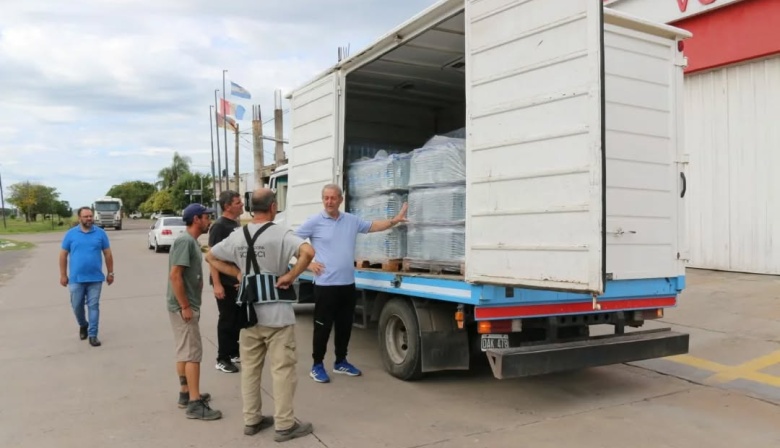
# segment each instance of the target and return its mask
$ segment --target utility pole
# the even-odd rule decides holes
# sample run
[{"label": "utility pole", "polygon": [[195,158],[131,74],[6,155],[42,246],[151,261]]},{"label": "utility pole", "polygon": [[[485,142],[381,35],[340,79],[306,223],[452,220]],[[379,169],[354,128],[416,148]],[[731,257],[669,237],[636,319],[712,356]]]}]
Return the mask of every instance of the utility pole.
[{"label": "utility pole", "polygon": [[7,229],[6,218],[6,213],[4,203],[4,194],[2,184],[2,175],[0,172],[0,201],[2,209],[3,221],[3,227]]},{"label": "utility pole", "polygon": [[274,113],[275,135],[276,142],[275,145],[275,162],[277,166],[283,165],[285,158],[284,149],[282,141],[283,139],[283,122],[282,99],[282,94],[280,90],[275,90],[275,108]]},{"label": "utility pole", "polygon": [[257,189],[263,187],[264,150],[263,145],[263,136],[261,110],[260,105],[255,105],[252,110],[253,115],[252,120],[253,142],[255,183],[254,187]]},{"label": "utility pole", "polygon": [[223,109],[223,119],[225,120],[223,129],[224,131],[225,153],[225,169],[226,185],[226,189],[230,189],[229,180],[228,148],[227,141],[227,106],[225,96],[226,95],[225,76],[228,70],[223,70],[223,87],[222,91]]},{"label": "utility pole", "polygon": [[[220,149],[218,127],[219,129],[219,114],[217,94],[220,90],[216,88],[214,95],[215,119],[217,142],[217,153],[216,151],[217,158],[218,178],[218,182],[220,193],[222,189],[222,175],[221,162]],[[219,193],[215,190],[215,196]],[[223,127],[224,125],[224,118],[223,120]]]},{"label": "utility pole", "polygon": [[[211,145],[211,170],[212,178],[213,198],[212,203],[213,207],[217,212],[217,217],[219,217],[219,211],[216,206],[217,201],[216,198],[216,183],[215,172],[214,149],[214,130],[212,120],[212,107],[214,106],[209,106],[209,119],[210,123]],[[201,183],[202,185],[202,176],[201,178]],[[201,191],[203,189],[201,185]]]},{"label": "utility pole", "polygon": [[235,130],[235,155],[234,153],[235,161],[235,172],[236,192],[240,192],[240,183],[239,160],[239,124],[236,120],[234,128]]}]

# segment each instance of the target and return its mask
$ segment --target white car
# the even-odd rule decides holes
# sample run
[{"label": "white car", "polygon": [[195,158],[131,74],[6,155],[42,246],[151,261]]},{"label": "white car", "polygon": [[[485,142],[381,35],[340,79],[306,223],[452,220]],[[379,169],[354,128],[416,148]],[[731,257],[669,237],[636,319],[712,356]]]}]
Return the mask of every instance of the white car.
[{"label": "white car", "polygon": [[148,248],[153,249],[158,253],[165,249],[169,249],[177,237],[182,233],[186,231],[186,225],[182,217],[163,217],[157,219],[154,225],[151,226],[148,235]]},{"label": "white car", "polygon": [[129,214],[129,217],[132,219],[139,219],[143,217],[142,213],[139,211]]}]

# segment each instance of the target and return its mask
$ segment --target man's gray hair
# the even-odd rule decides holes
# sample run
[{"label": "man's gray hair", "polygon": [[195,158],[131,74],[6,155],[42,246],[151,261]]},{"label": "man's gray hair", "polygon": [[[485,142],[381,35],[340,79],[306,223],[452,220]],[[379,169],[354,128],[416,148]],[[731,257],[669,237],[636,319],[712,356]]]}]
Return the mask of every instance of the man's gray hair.
[{"label": "man's gray hair", "polygon": [[331,190],[336,191],[339,197],[343,197],[343,192],[340,186],[336,184],[331,183],[324,186],[322,190],[322,192],[323,196],[326,190]]},{"label": "man's gray hair", "polygon": [[257,190],[253,193],[251,200],[251,211],[256,212],[270,212],[272,204],[276,202],[276,197],[273,191],[269,189],[265,189]]},{"label": "man's gray hair", "polygon": [[240,194],[238,192],[231,190],[225,190],[220,194],[218,202],[223,211],[227,206],[231,205],[235,197],[240,197]]}]

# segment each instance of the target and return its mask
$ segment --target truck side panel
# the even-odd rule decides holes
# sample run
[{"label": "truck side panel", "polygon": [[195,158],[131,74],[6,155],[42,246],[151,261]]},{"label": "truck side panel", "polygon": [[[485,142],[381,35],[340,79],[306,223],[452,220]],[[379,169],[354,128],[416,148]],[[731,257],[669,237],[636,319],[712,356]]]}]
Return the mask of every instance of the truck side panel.
[{"label": "truck side panel", "polygon": [[684,267],[678,257],[677,239],[680,195],[676,187],[678,174],[676,163],[677,144],[676,123],[680,119],[677,101],[676,82],[677,75],[684,68],[674,63],[680,58],[676,40],[622,27],[606,24],[605,30],[607,177],[607,271],[615,279],[672,277],[683,274]]},{"label": "truck side panel", "polygon": [[603,292],[603,223],[601,47],[601,3],[587,0],[508,2],[504,0],[469,0],[466,4],[467,173],[466,280],[472,282],[551,288],[573,291]]},{"label": "truck side panel", "polygon": [[288,186],[288,205],[286,215],[287,225],[294,228],[303,223],[305,219],[321,210],[321,190],[323,186],[334,181],[336,177],[336,151],[338,139],[339,119],[339,75],[334,73],[296,92],[291,98],[292,129],[290,164],[290,182]]}]

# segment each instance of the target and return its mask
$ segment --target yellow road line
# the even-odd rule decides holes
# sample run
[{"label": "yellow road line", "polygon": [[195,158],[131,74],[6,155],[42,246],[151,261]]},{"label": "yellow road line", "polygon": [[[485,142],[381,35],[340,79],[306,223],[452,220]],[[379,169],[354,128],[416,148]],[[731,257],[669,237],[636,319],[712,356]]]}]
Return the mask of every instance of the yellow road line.
[{"label": "yellow road line", "polygon": [[739,379],[744,379],[771,386],[780,387],[780,377],[760,372],[761,370],[774,365],[780,364],[780,350],[735,366],[724,365],[719,363],[689,355],[679,355],[666,358],[670,361],[715,373],[704,381],[706,382],[724,383]]},{"label": "yellow road line", "polygon": [[776,364],[780,363],[780,351],[779,351],[752,360],[721,372],[719,372],[711,378],[713,381],[720,382],[726,382],[741,378],[746,378],[746,375],[761,373],[759,371]]}]

